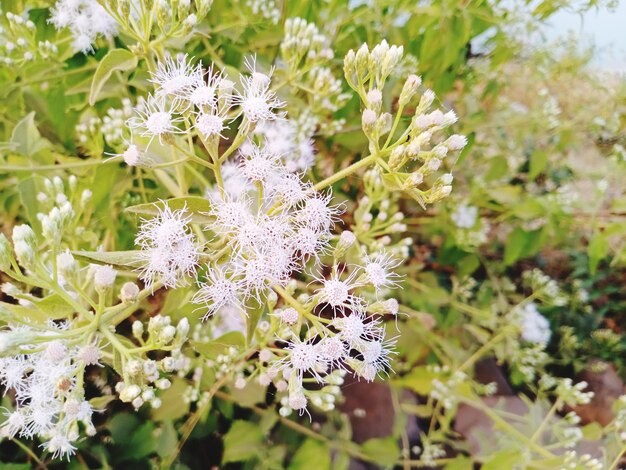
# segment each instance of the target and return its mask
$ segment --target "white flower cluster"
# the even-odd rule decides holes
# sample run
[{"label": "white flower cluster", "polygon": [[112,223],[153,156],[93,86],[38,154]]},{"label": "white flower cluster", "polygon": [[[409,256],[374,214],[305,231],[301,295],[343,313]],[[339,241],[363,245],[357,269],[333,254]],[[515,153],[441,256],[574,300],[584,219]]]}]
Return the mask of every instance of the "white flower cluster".
[{"label": "white flower cluster", "polygon": [[91,52],[96,41],[100,37],[109,38],[116,34],[117,30],[117,23],[99,3],[97,0],[58,0],[51,10],[51,17],[49,21],[59,30],[64,29],[68,29],[73,37],[73,45],[75,49],[86,53]]},{"label": "white flower cluster", "polygon": [[519,323],[521,331],[521,337],[526,341],[546,346],[551,336],[551,331],[549,322],[538,310],[537,306],[533,301],[523,306],[523,307],[519,313]]},{"label": "white flower cluster", "polygon": [[[37,32],[35,24],[30,20],[26,20],[21,16],[8,11],[4,17],[0,17],[0,62],[8,66],[20,66],[28,64],[37,58],[48,59],[56,55],[58,51],[56,46],[47,40],[43,41],[38,41],[36,37]],[[2,21],[6,17],[6,22]]]},{"label": "white flower cluster", "polygon": [[[141,136],[151,139],[158,138],[161,143],[172,134],[183,134],[194,128],[203,139],[219,139],[226,128],[228,119],[232,120],[242,114],[244,119],[243,128],[249,128],[259,122],[271,121],[282,116],[282,113],[274,111],[284,105],[270,88],[270,77],[256,70],[254,61],[248,61],[249,75],[242,75],[240,79],[243,89],[239,92],[235,87],[235,83],[225,78],[220,72],[214,71],[212,66],[205,71],[200,63],[192,65],[184,55],[174,59],[170,58],[159,64],[150,81],[156,86],[156,93],[138,105],[135,116],[126,121],[129,127]],[[188,130],[180,129],[183,122],[187,125]],[[190,123],[187,117],[190,112],[192,117]]]},{"label": "white flower cluster", "polygon": [[[330,196],[313,191],[310,184],[305,183],[298,174],[290,173],[277,155],[269,152],[267,146],[259,147],[251,143],[241,157],[238,169],[244,180],[238,182],[236,189],[238,197],[213,195],[212,200],[212,210],[210,214],[214,221],[206,227],[218,236],[229,250],[228,262],[207,267],[206,279],[196,297],[196,302],[206,305],[208,316],[225,305],[239,306],[251,297],[260,298],[274,284],[284,286],[291,278],[292,272],[301,270],[306,260],[319,257],[327,247],[333,222],[339,210],[329,205]],[[226,178],[224,185],[226,189],[232,185]]]},{"label": "white flower cluster", "polygon": [[[99,348],[93,345],[73,346],[61,339],[55,339],[55,335],[62,338],[62,334],[67,328],[67,324],[59,327],[50,322],[46,330],[40,331],[24,327],[11,327],[0,334],[0,353],[7,356],[0,358],[0,381],[7,390],[14,390],[16,407],[13,411],[5,411],[6,419],[0,428],[3,436],[11,438],[17,435],[28,438],[37,436],[44,441],[43,447],[55,457],[68,457],[76,451],[73,444],[79,437],[79,422],[85,427],[87,435],[94,435],[96,431],[91,419],[93,410],[89,402],[85,400],[82,379],[85,366],[98,365],[99,357]],[[33,340],[43,337],[48,340],[41,346]]]},{"label": "white flower cluster", "polygon": [[141,249],[140,258],[142,262],[140,277],[148,287],[152,287],[155,282],[160,282],[166,287],[171,288],[186,284],[186,276],[195,275],[199,259],[200,249],[194,235],[190,232],[188,225],[190,218],[185,209],[172,211],[166,204],[163,208],[159,208],[159,215],[151,219],[144,220],[134,242]]},{"label": "white flower cluster", "polygon": [[[315,157],[315,151],[311,137],[304,130],[300,129],[297,122],[286,118],[284,119],[263,122],[256,126],[251,133],[258,141],[263,143],[265,148],[269,153],[280,156],[288,172],[292,173],[300,171],[306,171],[313,165]],[[254,145],[253,141],[249,140],[244,143],[240,149],[242,154],[251,154],[254,150]]]},{"label": "white flower cluster", "polygon": [[103,138],[108,145],[115,148],[122,144],[124,139],[125,122],[132,116],[133,108],[130,99],[125,98],[121,100],[121,108],[114,107],[107,109],[105,116],[101,118],[93,116],[83,120],[75,127],[76,133],[78,140],[81,145],[87,145],[92,142],[98,142],[98,157],[102,151],[100,147]]},{"label": "white flower cluster", "polygon": [[465,204],[459,204],[451,215],[452,222],[459,228],[464,229],[470,229],[474,227],[476,223],[478,216],[478,208],[474,206],[469,206]]}]

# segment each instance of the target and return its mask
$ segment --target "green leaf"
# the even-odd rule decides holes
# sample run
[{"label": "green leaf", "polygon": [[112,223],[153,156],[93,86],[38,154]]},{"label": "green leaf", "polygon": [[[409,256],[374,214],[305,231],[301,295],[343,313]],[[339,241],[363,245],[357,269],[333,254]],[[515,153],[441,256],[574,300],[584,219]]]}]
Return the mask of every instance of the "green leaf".
[{"label": "green leaf", "polygon": [[120,454],[121,459],[127,460],[125,459],[139,460],[146,457],[151,454],[156,452],[157,449],[155,440],[153,435],[155,428],[155,424],[149,421],[143,424],[132,432],[129,439],[122,444],[124,451]]},{"label": "green leaf", "polygon": [[589,257],[589,267],[592,274],[596,272],[599,263],[603,258],[607,256],[609,249],[609,243],[607,238],[604,233],[595,233],[588,246],[587,252]]},{"label": "green leaf", "polygon": [[253,303],[257,304],[252,306],[246,310],[247,316],[246,318],[247,334],[246,333],[247,344],[251,344],[259,320],[264,310],[265,302],[265,297],[266,296],[262,295],[260,301],[255,299]]},{"label": "green leaf", "polygon": [[498,470],[518,468],[519,467],[524,468],[522,456],[519,451],[504,450],[495,454],[485,462],[481,469],[482,470]]},{"label": "green leaf", "polygon": [[206,358],[213,359],[224,352],[228,348],[232,346],[239,348],[243,348],[245,344],[245,337],[240,331],[231,331],[212,341],[205,343],[192,341],[192,344],[195,350],[201,354]]},{"label": "green leaf", "polygon": [[132,69],[137,66],[137,57],[132,53],[125,49],[113,49],[106,54],[99,64],[95,72],[91,85],[89,99],[89,104],[93,106],[104,85],[115,71],[124,71]]},{"label": "green leaf", "polygon": [[263,448],[263,435],[258,425],[247,421],[235,420],[224,438],[224,450],[223,463],[248,460],[256,456]]},{"label": "green leaf", "polygon": [[302,445],[298,449],[294,455],[288,467],[288,470],[305,470],[310,469],[313,462],[316,470],[330,470],[331,466],[331,460],[330,451],[324,443],[313,439],[306,439]]},{"label": "green leaf", "polygon": [[152,419],[156,421],[173,421],[187,414],[189,410],[189,403],[186,402],[180,399],[184,394],[188,386],[184,379],[174,378],[170,387],[164,392],[160,396],[162,403],[160,407],[152,410],[151,413]]},{"label": "green leaf", "polygon": [[48,147],[50,144],[46,139],[42,138],[34,120],[35,112],[33,111],[16,124],[12,132],[11,141],[16,152],[22,155],[31,157],[43,149]]},{"label": "green leaf", "polygon": [[400,451],[395,438],[391,437],[385,438],[373,438],[366,441],[361,447],[362,451],[376,462],[384,466],[392,467],[399,457]]},{"label": "green leaf", "polygon": [[141,252],[138,250],[133,250],[129,251],[104,252],[84,251],[73,251],[72,253],[77,259],[85,261],[122,267],[137,267],[141,265]]},{"label": "green leaf", "polygon": [[547,165],[548,161],[548,154],[546,151],[536,150],[530,155],[530,166],[528,176],[530,180],[534,180],[538,176],[544,171]]},{"label": "green leaf", "polygon": [[153,217],[158,216],[160,212],[166,205],[172,210],[186,209],[191,216],[191,221],[195,223],[208,223],[213,220],[206,214],[211,210],[211,206],[208,200],[202,197],[196,196],[173,198],[152,203],[148,203],[131,206],[124,210],[129,213],[152,216]]},{"label": "green leaf", "polygon": [[524,252],[524,248],[527,242],[528,233],[520,228],[517,228],[509,234],[505,247],[504,258],[504,262],[507,266],[512,264],[520,258]]},{"label": "green leaf", "polygon": [[435,372],[432,371],[425,366],[419,366],[412,369],[410,373],[395,381],[395,382],[404,387],[408,388],[421,395],[427,395],[432,389],[432,381],[437,376]]},{"label": "green leaf", "polygon": [[444,468],[444,470],[472,470],[474,467],[472,460],[470,458],[463,456],[457,456],[454,460],[448,463]]},{"label": "green leaf", "polygon": [[158,455],[163,458],[171,455],[177,447],[178,439],[178,435],[171,421],[166,421],[156,432],[156,450]]}]

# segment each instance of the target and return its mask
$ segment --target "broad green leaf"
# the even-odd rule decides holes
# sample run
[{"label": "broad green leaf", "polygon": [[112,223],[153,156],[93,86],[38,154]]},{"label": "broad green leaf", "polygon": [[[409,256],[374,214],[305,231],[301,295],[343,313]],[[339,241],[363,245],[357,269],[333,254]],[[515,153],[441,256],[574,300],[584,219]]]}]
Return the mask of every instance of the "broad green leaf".
[{"label": "broad green leaf", "polygon": [[22,155],[31,157],[43,149],[48,147],[50,144],[46,139],[42,138],[34,120],[35,112],[33,111],[16,124],[12,132],[11,141],[16,152]]},{"label": "broad green leaf", "polygon": [[151,413],[152,419],[156,421],[173,421],[185,415],[189,410],[189,404],[179,398],[184,394],[184,393],[187,388],[187,384],[184,379],[174,378],[170,387],[164,392],[160,396],[162,403],[160,407],[152,410]]},{"label": "broad green leaf", "polygon": [[148,203],[127,207],[125,211],[131,213],[150,216],[158,216],[160,212],[166,205],[172,210],[186,209],[191,217],[191,221],[195,223],[208,223],[213,220],[207,214],[211,208],[209,201],[203,197],[195,196],[189,196],[187,197],[173,198],[152,203]]},{"label": "broad green leaf", "polygon": [[294,455],[288,467],[288,470],[305,470],[310,469],[313,462],[316,470],[330,470],[331,466],[331,462],[330,451],[324,443],[313,439],[306,439],[302,445],[298,449]]},{"label": "broad green leaf", "polygon": [[267,389],[255,380],[250,380],[243,389],[234,388],[230,390],[230,394],[235,400],[238,406],[249,407],[264,402],[266,398],[266,393]]},{"label": "broad green leaf", "polygon": [[248,460],[258,455],[263,450],[263,435],[258,425],[247,421],[235,420],[224,438],[224,450],[223,463]]},{"label": "broad green leaf", "polygon": [[165,421],[162,426],[155,431],[156,437],[156,450],[158,455],[163,458],[171,455],[177,447],[178,441],[178,435],[171,421]]},{"label": "broad green leaf", "polygon": [[363,444],[362,444],[361,448],[364,453],[372,458],[373,460],[381,465],[392,467],[400,455],[400,450],[394,437],[388,437],[386,438],[374,438],[370,439]]},{"label": "broad green leaf", "polygon": [[91,85],[89,99],[89,104],[93,106],[97,100],[97,98],[106,82],[115,71],[125,71],[133,69],[137,66],[137,57],[132,53],[125,49],[113,49],[106,54],[99,64],[95,72]]},{"label": "broad green leaf", "polygon": [[131,433],[130,438],[122,443],[118,442],[118,444],[124,450],[117,456],[122,460],[130,459],[135,460],[139,460],[148,456],[156,452],[157,448],[156,446],[157,442],[154,438],[155,425],[150,420],[144,423]]},{"label": "broad green leaf", "polygon": [[109,264],[114,266],[127,267],[138,267],[141,263],[141,252],[138,250],[134,250],[130,251],[103,252],[87,251],[73,251],[72,253],[77,259],[100,264]]}]

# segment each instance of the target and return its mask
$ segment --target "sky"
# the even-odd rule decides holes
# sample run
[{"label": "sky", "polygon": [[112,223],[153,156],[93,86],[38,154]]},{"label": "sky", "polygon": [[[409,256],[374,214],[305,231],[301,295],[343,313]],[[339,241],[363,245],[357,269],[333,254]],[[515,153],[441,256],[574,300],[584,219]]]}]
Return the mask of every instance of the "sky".
[{"label": "sky", "polygon": [[594,43],[597,47],[597,53],[593,61],[599,66],[614,71],[626,73],[626,0],[620,0],[616,10],[611,12],[604,8],[597,10],[593,9],[581,15],[574,13],[560,12],[553,16],[546,26],[545,32],[548,38],[555,38],[566,35],[569,31],[573,31],[580,36],[582,44]]}]

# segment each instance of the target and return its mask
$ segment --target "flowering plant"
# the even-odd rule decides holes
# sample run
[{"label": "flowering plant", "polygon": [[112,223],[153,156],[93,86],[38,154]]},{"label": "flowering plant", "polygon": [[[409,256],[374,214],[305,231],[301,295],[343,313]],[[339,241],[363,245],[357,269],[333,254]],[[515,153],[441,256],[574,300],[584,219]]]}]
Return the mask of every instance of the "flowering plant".
[{"label": "flowering plant", "polygon": [[[302,5],[275,2],[187,0],[58,0],[45,9],[30,1],[5,13],[0,36],[5,90],[0,157],[2,191],[0,333],[0,381],[4,394],[0,432],[21,462],[122,466],[148,459],[164,468],[243,462],[258,468],[306,468],[319,454],[320,468],[345,468],[351,458],[382,466],[469,468],[475,463],[502,469],[512,461],[521,468],[602,468],[603,462],[620,462],[625,432],[621,408],[599,433],[608,451],[601,457],[580,452],[583,428],[574,409],[592,402],[588,384],[559,373],[575,331],[554,329],[554,315],[592,308],[582,280],[570,286],[535,265],[517,266],[548,244],[545,238],[573,210],[560,188],[558,161],[532,157],[529,170],[513,158],[498,164],[501,143],[478,125],[474,103],[485,98],[472,91],[449,93],[455,78],[488,82],[490,73],[506,74],[497,61],[483,65],[467,61],[466,45],[485,30],[485,17],[501,27],[493,40],[496,55],[510,52],[504,24],[509,12],[487,5],[466,12],[467,24],[455,26],[443,13],[432,23],[404,1],[390,8],[332,1],[308,13]],[[494,356],[527,407],[515,420],[492,401],[500,386],[476,376],[479,363]],[[467,449],[458,427],[465,406],[482,412],[504,432],[491,446]],[[358,421],[377,412],[353,401],[383,388],[382,415],[396,417],[396,425],[378,435]],[[623,246],[609,246],[622,226],[594,228],[600,249],[589,249],[591,273],[610,257],[619,262]],[[558,99],[538,91],[545,103],[538,120],[562,133]],[[441,26],[463,32],[439,47],[434,31]],[[479,171],[458,172],[469,151]],[[524,206],[519,180],[536,199]],[[492,115],[506,115],[510,105],[504,97]],[[465,123],[433,89],[455,102]],[[388,37],[371,41],[375,25]],[[203,461],[204,442],[215,444]],[[548,150],[553,140],[536,138]],[[426,31],[416,42],[412,29]],[[459,15],[466,7],[452,2]]]}]

